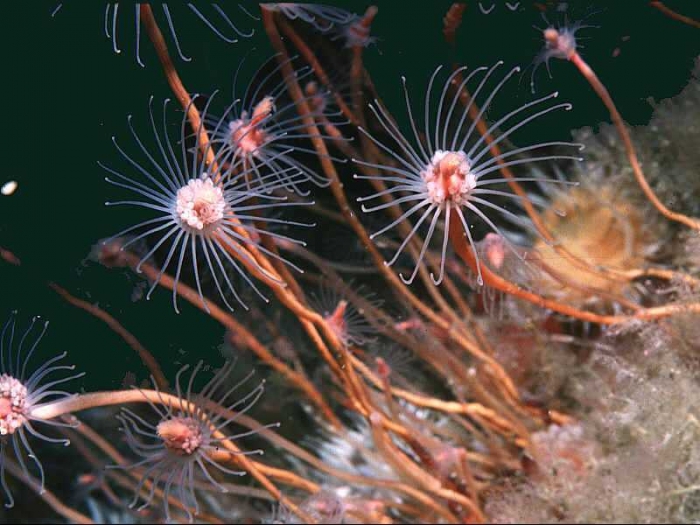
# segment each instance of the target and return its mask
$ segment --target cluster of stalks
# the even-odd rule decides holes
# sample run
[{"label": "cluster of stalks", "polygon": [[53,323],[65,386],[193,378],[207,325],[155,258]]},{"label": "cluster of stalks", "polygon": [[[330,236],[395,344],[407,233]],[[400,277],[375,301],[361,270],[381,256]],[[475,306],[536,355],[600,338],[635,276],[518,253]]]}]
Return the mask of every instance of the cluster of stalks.
[{"label": "cluster of stalks", "polygon": [[[361,158],[376,164],[392,165],[394,161],[363,136],[357,141],[324,141],[321,136],[344,138],[344,130],[313,112],[296,78],[290,57],[297,56],[312,68],[320,83],[332,91],[331,74],[290,22],[272,10],[262,9],[262,22],[275,52],[288,92],[305,124],[337,209],[314,205],[310,209],[351,229],[368,254],[390,297],[411,310],[411,320],[401,323],[348,286],[340,268],[303,247],[267,238],[265,248],[304,260],[311,274],[322,275],[353,307],[362,312],[385,338],[406,349],[445,387],[440,395],[423,391],[408,382],[384,358],[367,358],[367,349],[343,337],[332,319],[313,309],[295,275],[252,245],[246,249],[250,259],[231,253],[256,278],[268,284],[277,301],[294,316],[331,374],[333,389],[321,391],[299,361],[280,356],[234,315],[210,301],[204,306],[197,291],[179,282],[176,294],[219,322],[235,339],[294,388],[332,435],[346,435],[348,413],[365,420],[378,460],[392,468],[394,475],[385,479],[349,473],[325,463],[318,456],[242,413],[235,419],[272,445],[319,475],[305,476],[241,453],[238,443],[225,439],[213,460],[248,473],[258,485],[227,485],[230,495],[276,502],[304,522],[313,523],[319,515],[302,502],[326,489],[317,479],[333,479],[336,486],[365,487],[357,494],[373,494],[365,499],[354,498],[344,506],[348,520],[389,523],[399,521],[469,523],[486,521],[482,508],[484,492],[504,473],[521,471],[529,449],[531,433],[552,424],[565,425],[572,420],[565,414],[524,403],[513,380],[498,361],[457,272],[448,272],[441,286],[436,286],[429,273],[439,271],[439,255],[429,251],[418,275],[420,287],[408,288],[386,264],[384,256],[370,238],[353,203],[345,191],[328,148],[340,148],[348,158]],[[149,401],[176,408],[183,401],[167,393],[168,382],[155,359],[118,321],[97,307],[76,298],[56,284],[53,289],[71,303],[102,319],[127,340],[148,368],[160,390],[135,390],[84,394],[42,407],[43,418],[71,417],[84,409]],[[677,313],[700,312],[700,304],[667,304],[648,308],[624,299],[615,315],[582,309],[524,288],[482,264],[484,287],[572,320],[603,325],[621,324],[633,320],[662,320]],[[593,264],[572,254],[552,236],[524,189],[514,180],[510,188],[523,199],[525,211],[542,236],[553,242],[557,254],[585,273],[617,283],[650,278],[699,286],[696,278],[670,269],[642,268],[622,271]],[[199,137],[201,152],[214,164],[215,156],[197,108],[178,75],[149,4],[141,4],[141,21],[157,52],[169,85]],[[700,231],[700,222],[667,209],[654,194],[644,176],[626,127],[606,89],[575,50],[569,58],[607,106],[622,138],[639,185],[662,216]],[[350,48],[352,101],[338,96],[336,102],[347,121],[356,126],[366,126],[366,95],[379,99],[363,63],[363,46]],[[84,421],[73,430],[66,431],[85,458],[97,468],[103,455],[118,465],[129,465],[129,460]],[[125,471],[109,470],[96,482],[106,498],[120,504],[114,488],[150,491],[150,483],[140,484],[143,467]],[[477,273],[475,257],[457,222],[449,223],[450,243],[457,258],[446,266]],[[41,496],[57,512],[73,522],[90,523],[91,519],[60,502],[50,491]],[[445,37],[452,43],[463,7],[455,4],[446,18]],[[140,258],[125,250],[111,256],[110,262],[135,268]],[[139,267],[147,279],[157,280],[159,269],[146,263]],[[417,234],[407,248],[415,261],[423,242]],[[181,501],[156,489],[155,500],[168,496],[173,509],[182,508]],[[167,274],[160,277],[159,285],[172,291],[175,280]],[[362,21],[368,27],[378,10],[370,8]],[[219,518],[200,512],[197,519],[219,523]],[[413,228],[406,219],[398,228],[404,236]],[[386,208],[394,219],[402,215],[398,206]],[[371,180],[376,193],[386,189],[381,181]],[[21,474],[11,461],[6,462],[9,474]],[[466,108],[471,96],[465,90],[459,95]],[[506,179],[516,178],[505,165],[501,172]],[[479,133],[486,134],[486,123],[477,122]],[[478,107],[471,105],[472,118],[478,117]],[[492,155],[500,155],[498,144],[492,145]],[[211,406],[209,410],[227,412],[222,406]],[[2,251],[4,258],[13,263],[10,252]],[[35,481],[18,476],[35,488]]]}]

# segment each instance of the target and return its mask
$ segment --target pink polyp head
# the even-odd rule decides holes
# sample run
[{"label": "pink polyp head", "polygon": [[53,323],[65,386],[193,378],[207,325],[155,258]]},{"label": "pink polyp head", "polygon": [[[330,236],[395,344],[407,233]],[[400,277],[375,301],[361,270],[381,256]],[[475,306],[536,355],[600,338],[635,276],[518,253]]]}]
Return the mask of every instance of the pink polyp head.
[{"label": "pink polyp head", "polygon": [[476,179],[470,170],[470,164],[465,153],[461,151],[454,152],[437,150],[426,168],[421,174],[426,184],[428,193],[434,204],[439,204],[450,202],[456,205],[460,205],[468,200],[470,192],[476,187]]},{"label": "pink polyp head", "polygon": [[345,317],[348,304],[345,300],[338,301],[338,303],[334,311],[325,317],[326,321],[338,338],[342,341],[347,341],[347,325]]},{"label": "pink polyp head", "polygon": [[253,154],[267,141],[268,135],[264,129],[264,120],[274,112],[274,103],[272,97],[265,97],[256,105],[250,118],[246,117],[248,113],[244,112],[240,119],[236,119],[229,124],[229,128],[230,140],[233,146],[245,154]]},{"label": "pink polyp head", "polygon": [[161,422],[157,427],[158,436],[162,439],[167,449],[175,454],[183,456],[187,456],[191,455],[199,449],[204,443],[204,437],[200,423],[194,419],[182,417],[175,417]]},{"label": "pink polyp head", "polygon": [[26,388],[20,381],[9,375],[5,374],[0,376],[0,435],[4,435],[13,434],[18,428],[22,427],[26,420],[26,409],[28,392]]},{"label": "pink polyp head", "polygon": [[209,178],[190,180],[187,185],[179,189],[177,193],[176,211],[181,221],[191,228],[199,231],[218,222],[223,218],[226,204],[222,189]]},{"label": "pink polyp head", "polygon": [[548,27],[543,33],[549,55],[552,57],[569,60],[576,51],[576,41],[574,33],[575,30],[568,30],[566,29],[558,30],[552,27]]},{"label": "pink polyp head", "polygon": [[370,35],[371,25],[378,11],[377,6],[370,6],[362,17],[357,18],[357,20],[349,24],[344,30],[347,47],[366,47],[376,41],[376,38]]}]

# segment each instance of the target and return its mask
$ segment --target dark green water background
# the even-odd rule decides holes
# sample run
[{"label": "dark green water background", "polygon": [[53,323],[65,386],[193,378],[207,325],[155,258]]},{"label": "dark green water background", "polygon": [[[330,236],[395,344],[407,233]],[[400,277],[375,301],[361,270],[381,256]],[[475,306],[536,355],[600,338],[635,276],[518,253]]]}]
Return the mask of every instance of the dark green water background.
[{"label": "dark green water background", "polygon": [[[201,357],[216,365],[223,332],[219,324],[184,303],[179,316],[172,309],[169,292],[157,291],[151,301],[131,301],[132,289],[140,280],[126,273],[83,262],[94,242],[129,225],[129,209],[106,209],[103,203],[114,195],[96,161],[115,162],[117,155],[109,139],[114,133],[130,146],[125,116],[133,112],[137,122],[145,122],[148,96],[172,96],[146,37],[141,48],[146,70],[136,65],[129,29],[122,33],[123,54],[115,55],[103,32],[104,2],[67,2],[54,19],[50,15],[57,2],[3,2],[1,40],[4,131],[0,183],[14,179],[20,184],[13,197],[0,197],[0,246],[11,249],[24,262],[19,269],[0,261],[0,317],[5,318],[11,309],[19,309],[25,321],[37,313],[52,321],[50,331],[42,346],[43,357],[68,349],[72,361],[89,374],[80,385],[86,389],[117,388],[128,371],[142,379],[148,375],[131,349],[104,324],[61,300],[45,284],[52,279],[78,296],[98,303],[114,315],[154,353],[169,375],[183,362],[194,362]],[[499,59],[528,66],[541,47],[541,38],[531,25],[543,23],[532,1],[523,1],[518,12],[508,11],[503,0],[493,0],[497,8],[488,16],[481,13],[476,2],[469,1],[455,54],[445,45],[440,28],[449,2],[379,2],[379,14],[372,29],[381,40],[366,52],[366,64],[381,94],[402,122],[403,114],[400,75],[406,75],[418,101],[433,67],[457,60],[470,65],[489,65]],[[589,20],[601,28],[582,31],[585,56],[606,83],[626,119],[633,124],[647,123],[651,112],[647,97],[658,100],[675,95],[687,83],[694,58],[700,51],[699,31],[666,17],[640,0],[618,0],[610,2],[569,2],[573,18],[595,8],[605,8]],[[244,20],[257,34],[232,46],[219,41],[193,15],[186,13],[178,18],[183,47],[195,59],[190,63],[177,62],[183,81],[190,90],[204,92],[229,88],[234,68],[244,53],[254,46],[264,56],[270,49],[260,22]],[[552,65],[554,80],[549,80],[543,68],[537,77],[540,95],[557,88],[575,109],[529,129],[531,135],[567,139],[570,130],[607,121],[607,112],[571,64],[556,60]],[[527,79],[503,95],[509,104],[526,102],[530,96]],[[667,5],[700,19],[700,1],[669,0]],[[369,5],[364,2],[338,3],[359,12]],[[319,228],[307,236],[324,236]],[[611,55],[618,46],[621,52],[616,59]],[[127,17],[134,14],[121,3]]]}]

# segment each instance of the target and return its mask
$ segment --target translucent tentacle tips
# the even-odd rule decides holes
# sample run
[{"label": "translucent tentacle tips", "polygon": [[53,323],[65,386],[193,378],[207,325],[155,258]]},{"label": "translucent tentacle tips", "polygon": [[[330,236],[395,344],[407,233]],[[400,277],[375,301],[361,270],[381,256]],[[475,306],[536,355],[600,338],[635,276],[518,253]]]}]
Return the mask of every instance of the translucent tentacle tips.
[{"label": "translucent tentacle tips", "polygon": [[327,32],[337,26],[344,26],[352,22],[359,17],[357,15],[338,7],[330,6],[321,4],[303,3],[265,3],[260,5],[265,9],[279,12],[287,18],[291,20],[301,20],[311,25],[321,32]]},{"label": "translucent tentacle tips", "polygon": [[[201,128],[193,136],[188,133],[186,111],[179,127],[178,137],[171,137],[167,117],[169,100],[163,101],[161,118],[156,118],[151,97],[149,109],[153,148],[146,147],[145,134],[138,134],[129,116],[128,123],[138,154],[127,153],[113,137],[113,141],[127,168],[120,170],[100,164],[108,173],[107,182],[134,195],[135,199],[107,202],[107,206],[127,206],[145,209],[155,216],[128,227],[104,242],[127,235],[133,236],[121,245],[122,250],[144,238],[152,241],[151,247],[141,258],[136,267],[137,272],[145,262],[158,260],[159,272],[146,295],[148,299],[168,269],[174,268],[173,304],[177,312],[177,289],[184,272],[193,274],[198,294],[205,309],[209,308],[201,286],[200,273],[204,267],[212,277],[219,296],[227,308],[234,310],[226,296],[232,296],[241,307],[248,308],[229,277],[231,268],[240,276],[243,283],[261,297],[266,298],[249,274],[250,268],[272,286],[285,284],[265,270],[252,252],[261,252],[270,257],[280,260],[301,271],[289,261],[262,245],[261,236],[278,236],[262,229],[262,225],[276,223],[304,226],[311,225],[265,216],[271,210],[307,204],[298,202],[288,202],[286,197],[274,194],[275,190],[282,190],[300,182],[302,176],[289,167],[283,167],[259,177],[253,167],[242,167],[242,160],[230,161],[222,158],[228,154],[223,150],[216,154],[214,164],[220,166],[226,163],[231,171],[225,175],[208,166],[200,144]],[[227,121],[229,112],[212,126],[212,134],[217,134]],[[202,114],[203,121],[208,121],[208,107],[214,97],[210,97]],[[284,237],[292,242],[303,244],[299,241]],[[213,141],[205,149],[209,152]],[[188,148],[188,140],[194,141]]]},{"label": "translucent tentacle tips", "polygon": [[[159,6],[163,19],[163,27],[167,26],[168,32],[179,57],[185,61],[190,61],[191,57],[187,56],[182,49],[176,18],[168,3],[156,4],[121,4],[117,2],[108,2],[105,7],[104,16],[104,34],[111,41],[114,53],[121,53],[120,27],[127,23],[135,24],[135,55],[137,63],[141,66],[146,67],[141,58],[141,25],[142,9],[143,5],[152,6],[155,11]],[[222,7],[216,3],[202,5],[198,6],[193,3],[188,3],[180,8],[189,11],[195,18],[203,23],[221,40],[227,43],[236,43],[241,38],[251,37],[255,31],[251,29],[243,29],[239,22],[241,13],[247,19],[254,18],[242,5],[238,5],[238,11],[234,16],[231,6]],[[134,17],[129,16],[132,12]]]},{"label": "translucent tentacle tips", "polygon": [[[365,212],[373,212],[400,205],[406,206],[399,218],[373,234],[372,238],[387,233],[403,221],[414,221],[409,234],[403,238],[393,258],[385,264],[392,265],[423,225],[428,229],[411,275],[401,279],[408,284],[412,283],[432,241],[439,237],[440,268],[433,280],[438,285],[443,278],[451,221],[458,221],[476,260],[479,285],[483,283],[478,254],[472,232],[473,222],[478,219],[500,236],[506,239],[495,215],[537,232],[528,219],[517,215],[493,200],[494,197],[518,201],[520,197],[508,191],[507,179],[497,175],[501,168],[534,162],[567,159],[581,160],[577,155],[549,153],[552,147],[579,150],[581,145],[562,141],[537,143],[507,151],[495,157],[490,155],[491,145],[501,145],[522,127],[554,111],[572,109],[569,103],[552,104],[557,92],[529,102],[496,119],[488,128],[483,136],[476,132],[478,123],[503,87],[520,69],[514,67],[499,77],[498,73],[503,63],[499,62],[490,68],[481,67],[468,72],[464,66],[449,74],[438,94],[437,104],[433,102],[434,86],[442,68],[438,67],[431,76],[425,96],[422,136],[413,112],[406,83],[403,78],[405,100],[412,133],[410,138],[401,132],[386,109],[376,101],[370,108],[391,140],[388,145],[363,129],[359,129],[394,161],[393,165],[372,163],[359,159],[352,159],[358,164],[376,170],[376,174],[354,176],[359,179],[377,180],[387,184],[388,189],[359,199]],[[470,82],[476,84],[467,103],[459,99]],[[375,204],[377,198],[390,195],[394,200]],[[516,182],[526,182],[533,178],[516,178]],[[544,179],[551,184],[568,182]],[[477,113],[474,119],[469,117],[470,110]],[[486,136],[494,137],[490,146]],[[506,243],[521,260],[521,255]]]},{"label": "translucent tentacle tips", "polygon": [[33,411],[37,408],[51,402],[71,397],[70,393],[60,390],[60,386],[69,381],[82,377],[82,373],[61,377],[55,374],[73,371],[76,367],[60,364],[66,353],[61,354],[45,361],[38,368],[33,368],[32,362],[37,356],[37,348],[47,329],[48,324],[35,316],[25,331],[18,330],[16,323],[16,313],[13,312],[0,333],[0,483],[6,507],[13,507],[14,499],[6,479],[6,462],[13,461],[18,466],[21,473],[29,478],[34,470],[38,475],[41,491],[44,491],[45,471],[30,443],[30,438],[35,438],[46,442],[67,445],[70,441],[44,435],[35,425],[42,424],[58,427],[73,426],[66,423],[39,418],[35,416]]},{"label": "translucent tentacle tips", "polygon": [[[186,364],[176,375],[176,403],[168,403],[160,393],[152,377],[153,386],[162,401],[158,404],[145,397],[155,418],[144,417],[129,409],[124,408],[118,418],[128,446],[138,459],[131,465],[109,467],[137,472],[140,477],[130,506],[141,510],[150,506],[160,496],[167,523],[172,521],[173,502],[177,501],[191,523],[200,511],[194,485],[199,480],[209,484],[217,491],[227,492],[226,486],[217,481],[215,471],[230,475],[245,475],[245,471],[225,467],[214,456],[223,450],[222,440],[234,441],[257,433],[259,429],[230,434],[227,429],[242,415],[249,411],[264,392],[264,382],[260,382],[251,390],[237,399],[233,397],[248,383],[254,373],[250,373],[231,386],[228,381],[235,364],[228,361],[197,394],[193,391],[196,380],[203,367],[201,360],[195,367],[185,384],[182,377],[190,368]],[[228,456],[262,454],[261,450],[231,452],[226,448]],[[276,423],[263,428],[277,427]]]}]

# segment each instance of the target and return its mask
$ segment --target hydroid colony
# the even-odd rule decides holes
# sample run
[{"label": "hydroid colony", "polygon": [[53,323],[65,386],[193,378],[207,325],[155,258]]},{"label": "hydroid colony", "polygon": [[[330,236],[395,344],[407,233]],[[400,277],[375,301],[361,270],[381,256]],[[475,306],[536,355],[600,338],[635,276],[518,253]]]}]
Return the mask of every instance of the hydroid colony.
[{"label": "hydroid colony", "polygon": [[[698,149],[683,146],[697,136],[698,79],[674,100],[658,104],[650,126],[629,130],[611,95],[575,41],[584,23],[543,28],[544,47],[530,72],[504,63],[439,66],[428,73],[427,86],[403,77],[403,117],[381,98],[363,61],[364,48],[378,42],[371,29],[379,10],[371,6],[362,14],[319,4],[128,6],[112,3],[104,9],[104,32],[117,54],[132,54],[139,66],[157,67],[142,57],[148,38],[162,66],[172,97],[152,97],[128,120],[129,136],[113,138],[120,164],[100,163],[116,233],[95,245],[93,259],[107,268],[125,268],[147,282],[146,298],[169,293],[183,323],[198,310],[224,327],[230,361],[182,367],[173,379],[164,374],[159,361],[108,311],[52,283],[59,296],[108,324],[137,354],[152,378],[149,384],[107,391],[69,390],[81,374],[61,363],[64,353],[36,362],[45,325],[35,319],[25,329],[13,313],[2,331],[0,370],[0,482],[10,518],[26,512],[26,489],[40,494],[52,519],[86,523],[109,516],[124,521],[362,523],[698,519],[698,392],[697,321],[700,310],[700,224],[696,198],[674,198],[678,184],[697,194]],[[510,105],[502,91],[522,76],[539,89],[536,65],[554,58],[569,62],[611,115],[612,127],[532,141],[527,130],[571,109],[569,98],[553,90]],[[233,84],[195,95],[179,75],[178,63],[204,59],[187,53],[178,29],[191,22],[232,47],[237,57]],[[256,63],[241,47],[254,30],[266,33],[274,52]],[[457,46],[465,5],[455,3],[444,15],[444,38]],[[19,258],[3,245],[3,272],[25,272]],[[65,476],[79,488],[77,497],[67,498]],[[120,38],[125,24],[135,30],[136,40]],[[324,245],[308,234],[315,231],[337,243]]]}]

